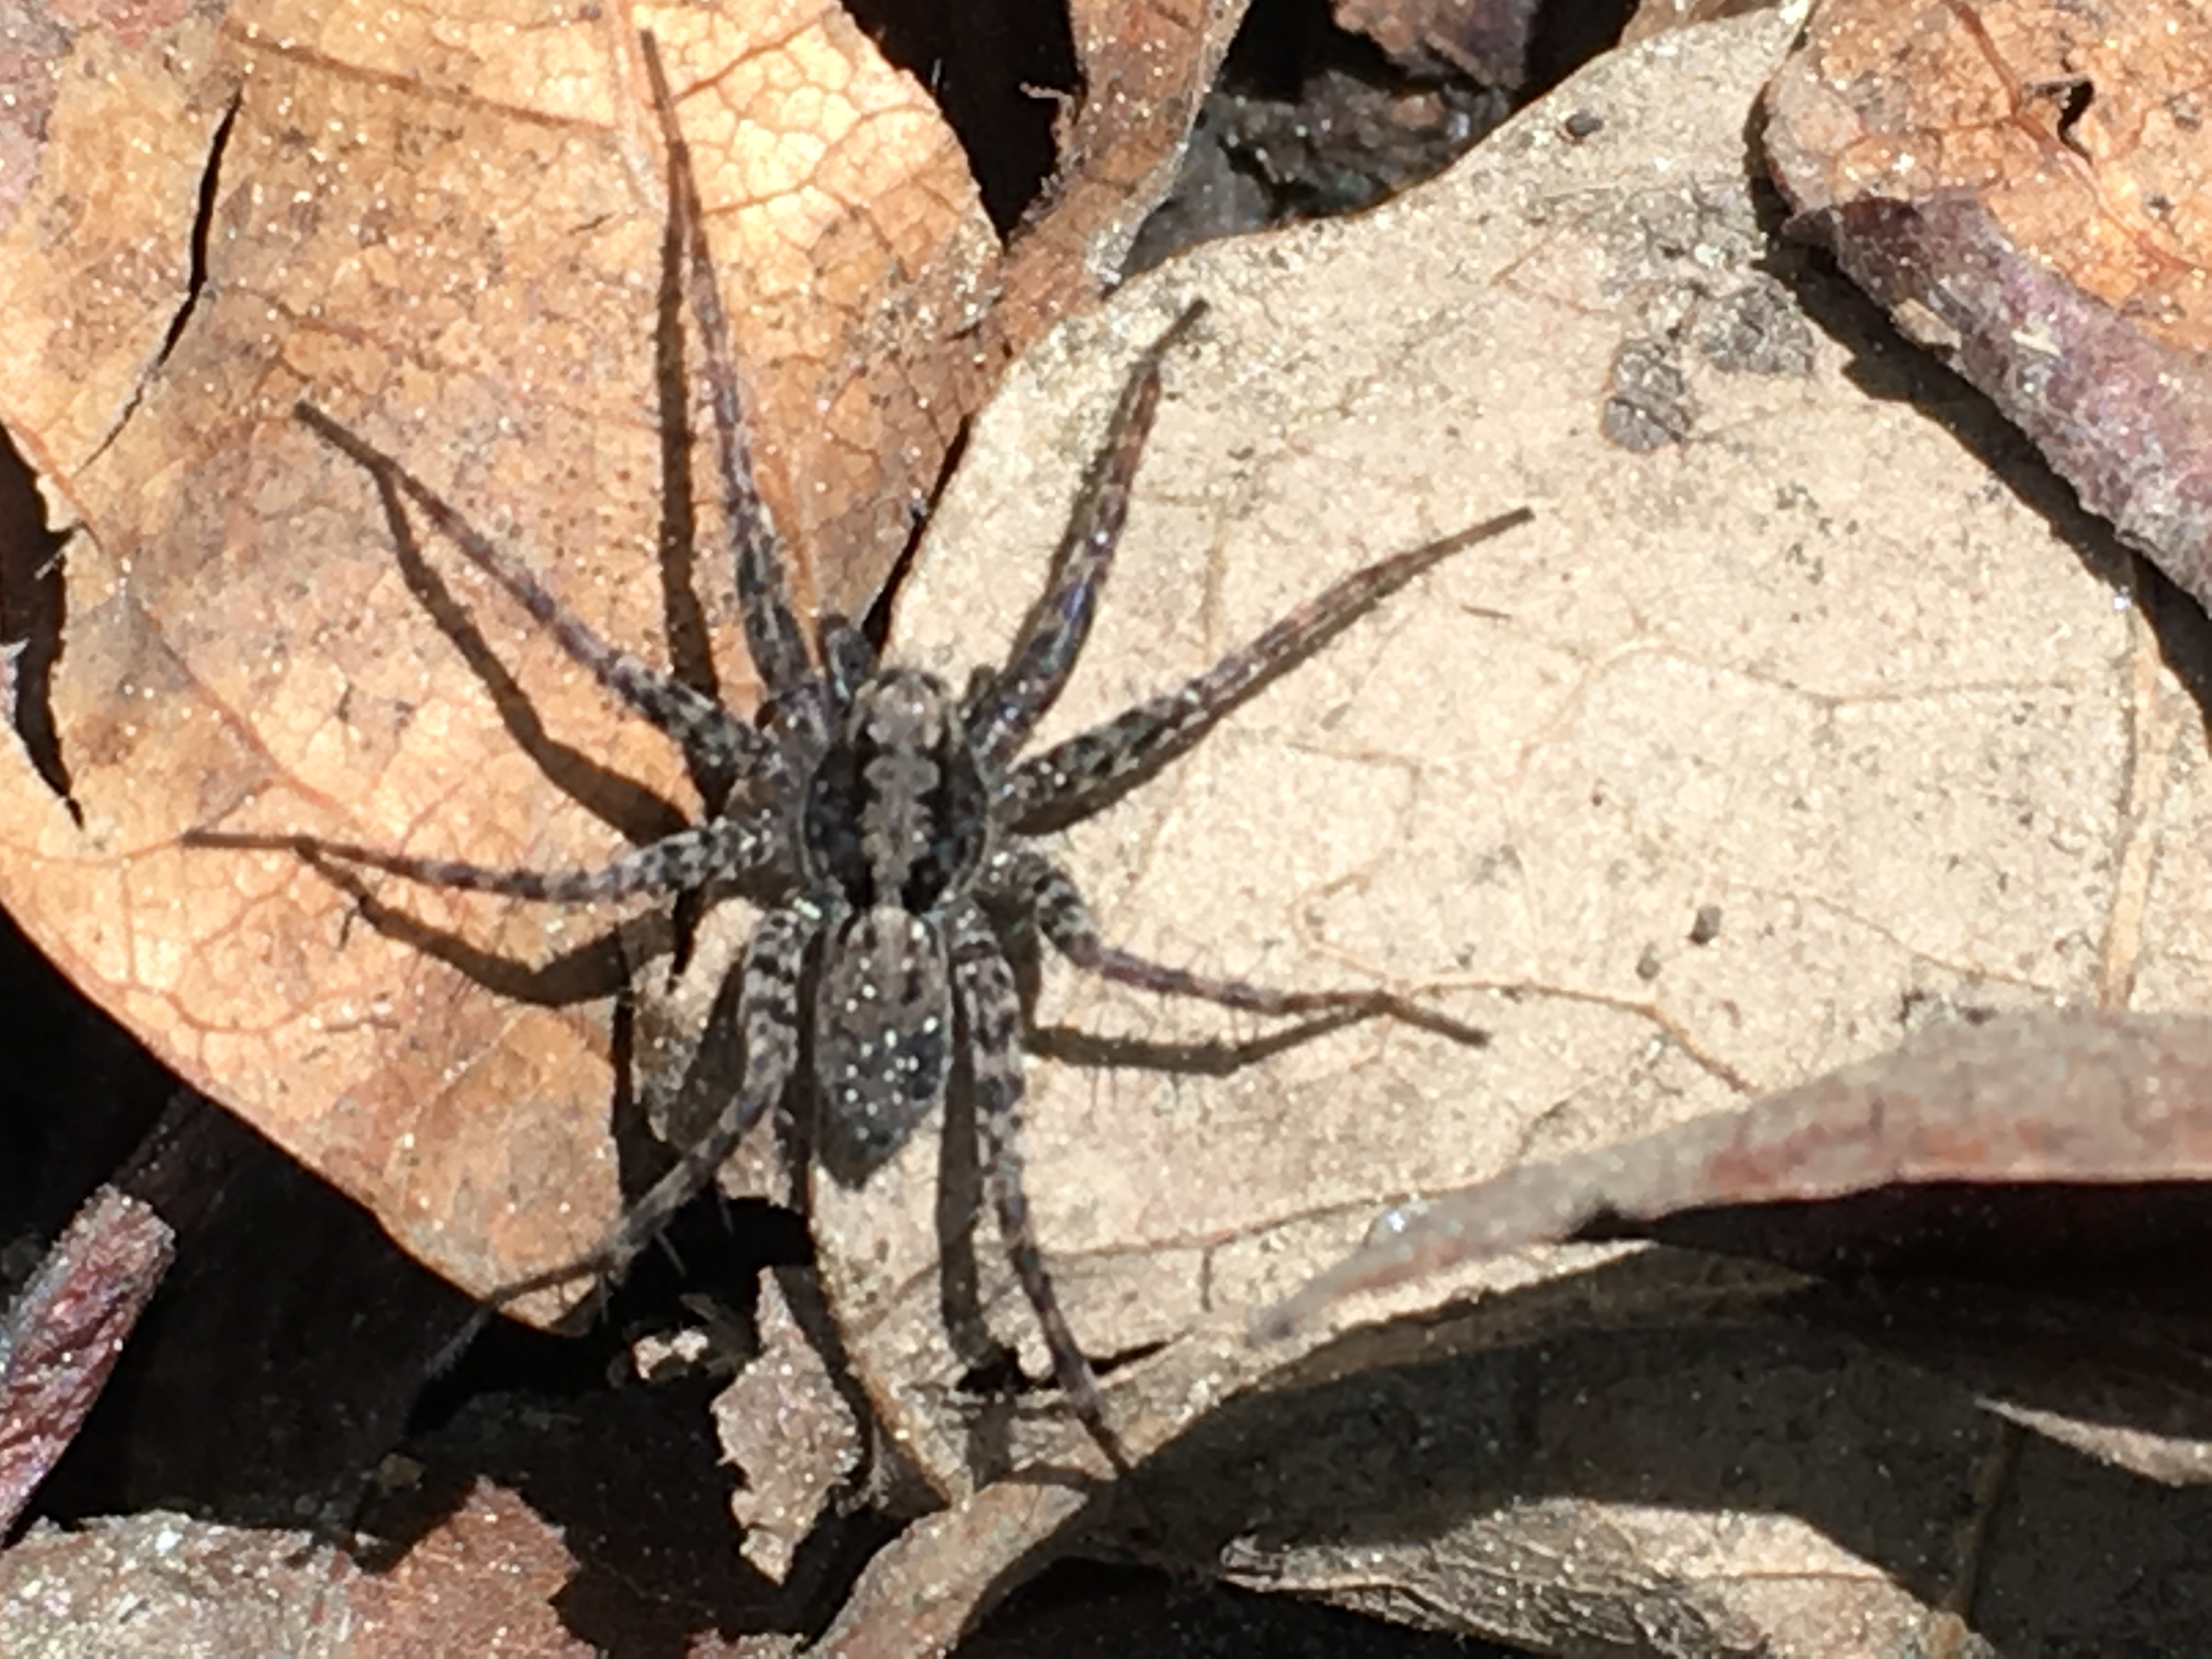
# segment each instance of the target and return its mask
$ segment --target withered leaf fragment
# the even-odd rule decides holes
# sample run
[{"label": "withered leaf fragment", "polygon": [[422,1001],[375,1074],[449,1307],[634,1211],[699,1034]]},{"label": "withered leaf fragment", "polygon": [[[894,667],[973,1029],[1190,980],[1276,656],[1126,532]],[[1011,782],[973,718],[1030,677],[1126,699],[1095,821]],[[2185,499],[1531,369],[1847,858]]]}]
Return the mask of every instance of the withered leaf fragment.
[{"label": "withered leaf fragment", "polygon": [[105,1186],[81,1209],[0,1322],[0,1535],[9,1531],[37,1487],[65,1451],[97,1399],[140,1315],[170,1265],[173,1235],[151,1206]]},{"label": "withered leaf fragment", "polygon": [[2212,137],[2202,114],[2212,21],[2201,8],[2168,3],[2087,9],[2019,0],[1850,0],[1823,6],[1765,94],[1767,161],[1803,233],[1829,246],[1844,270],[1891,313],[1900,329],[1989,396],[2096,511],[2203,604],[2212,595],[2212,371],[2203,356],[2212,325],[2202,281],[2212,240],[2201,205],[2212,177]]},{"label": "withered leaf fragment", "polygon": [[2212,1173],[2212,1019],[2079,1011],[1940,1026],[1894,1050],[1730,1112],[1714,1114],[1646,1138],[1547,1164],[1528,1165],[1432,1201],[1255,1320],[1255,1336],[1273,1340],[1315,1323],[1348,1297],[1443,1275],[1462,1265],[1533,1244],[1639,1235],[1668,1218],[1714,1207],[1835,1200],[1889,1188],[1959,1183],[2163,1183],[2201,1181]]}]

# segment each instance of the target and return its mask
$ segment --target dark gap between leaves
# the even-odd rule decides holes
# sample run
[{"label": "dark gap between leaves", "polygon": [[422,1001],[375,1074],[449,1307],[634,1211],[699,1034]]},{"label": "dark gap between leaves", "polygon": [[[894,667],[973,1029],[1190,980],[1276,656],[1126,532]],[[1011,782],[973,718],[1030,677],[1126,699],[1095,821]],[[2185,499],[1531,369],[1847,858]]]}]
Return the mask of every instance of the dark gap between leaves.
[{"label": "dark gap between leaves", "polygon": [[697,1322],[680,1300],[688,1291],[709,1293],[741,1321],[750,1323],[763,1269],[811,1264],[813,1253],[802,1221],[793,1212],[759,1201],[729,1202],[710,1190],[678,1213],[658,1244],[640,1255],[627,1277],[594,1312],[586,1304],[587,1327],[577,1336],[548,1334],[503,1318],[491,1322],[447,1372],[432,1380],[418,1398],[406,1425],[410,1437],[443,1429],[470,1401],[491,1394],[524,1394],[540,1398],[573,1398],[605,1390],[611,1371],[627,1369],[630,1346],[639,1337]]},{"label": "dark gap between leaves", "polygon": [[51,704],[52,677],[61,654],[66,600],[62,569],[63,538],[48,529],[33,471],[4,428],[0,427],[0,702],[40,776],[82,826],[82,813],[73,798]]},{"label": "dark gap between leaves", "polygon": [[848,13],[891,64],[914,76],[928,91],[960,141],[995,230],[1006,237],[1054,179],[1060,164],[1054,128],[1065,99],[1080,98],[1083,89],[1066,9],[1027,0],[965,0],[955,6],[920,0],[844,0]]}]

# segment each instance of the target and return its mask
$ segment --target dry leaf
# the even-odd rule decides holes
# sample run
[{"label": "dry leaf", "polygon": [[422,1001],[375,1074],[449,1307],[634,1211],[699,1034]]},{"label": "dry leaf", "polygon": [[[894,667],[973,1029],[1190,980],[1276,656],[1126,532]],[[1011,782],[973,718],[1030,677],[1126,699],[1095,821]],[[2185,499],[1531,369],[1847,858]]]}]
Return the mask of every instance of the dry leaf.
[{"label": "dry leaf", "polygon": [[1347,1296],[1428,1279],[1424,1304],[1442,1305],[1452,1268],[1533,1245],[1629,1237],[1762,1257],[1844,1281],[1796,1300],[1796,1310],[1916,1358],[2045,1434],[2115,1465],[2177,1484],[2212,1481],[2212,1395],[2201,1381],[2212,1337],[2196,1271],[2211,1208],[2203,1183],[2212,1172],[2212,1024],[2202,1018],[2070,1012],[1938,1026],[1893,1051],[1729,1114],[1711,1115],[1645,1139],[1548,1164],[1522,1166],[1472,1189],[1423,1202],[1363,1249],[1264,1315],[1261,1331],[1273,1337],[1323,1317]]},{"label": "dry leaf", "polygon": [[990,1603],[1012,1586],[1009,1575],[1029,1565],[1036,1544],[1068,1522],[1083,1507],[1080,1493],[1054,1484],[1004,1481],[971,1494],[946,1510],[916,1522],[867,1564],[836,1621],[811,1651],[823,1659],[919,1659],[949,1651]]},{"label": "dry leaf", "polygon": [[566,1659],[599,1650],[580,1639],[561,1616],[556,1599],[576,1566],[560,1534],[516,1494],[480,1480],[460,1504],[387,1572],[356,1577],[348,1586],[354,1635],[346,1650],[353,1659],[401,1659],[423,1653],[479,1653],[527,1659]]},{"label": "dry leaf", "polygon": [[378,1659],[382,1656],[474,1653],[529,1659],[592,1651],[566,1630],[551,1601],[574,1566],[557,1534],[513,1493],[482,1484],[391,1571],[371,1575],[303,1534],[233,1528],[161,1510],[65,1531],[40,1526],[0,1559],[0,1638],[10,1653],[62,1652],[89,1658],[161,1653],[264,1653]]},{"label": "dry leaf", "polygon": [[1526,81],[1532,39],[1541,8],[1536,0],[1335,0],[1333,12],[1340,27],[1368,36],[1382,51],[1407,69],[1453,71],[1491,86],[1516,89]]},{"label": "dry leaf", "polygon": [[[1550,1164],[1525,1165],[1461,1193],[1426,1200],[1399,1225],[1266,1313],[1259,1334],[1275,1340],[1319,1319],[1343,1297],[1413,1282],[1534,1244],[1646,1235],[1649,1223],[1715,1206],[1788,1206],[1785,1225],[1798,1236],[1786,1259],[1815,1268],[1857,1270],[1925,1255],[1955,1243],[1902,1222],[1912,1206],[1893,1205],[1887,1224],[1871,1227],[1846,1206],[1802,1211],[1801,1204],[1918,1187],[1977,1189],[1995,1203],[2002,1183],[2112,1186],[2212,1178],[2212,1024],[2196,1018],[2141,1018],[2077,1012],[1941,1026],[1909,1044],[1729,1114],[1710,1114],[1660,1134]],[[2053,1198],[2082,1211],[2081,1237],[1979,1240],[2039,1276],[2053,1273],[2052,1250],[2085,1255],[2110,1240],[2093,1194],[2059,1191]]]},{"label": "dry leaf", "polygon": [[[670,1610],[623,1624],[620,1598],[604,1595],[585,1608],[561,1598],[582,1576],[560,1532],[514,1492],[478,1480],[392,1565],[372,1572],[304,1532],[234,1528],[161,1510],[63,1530],[40,1523],[0,1556],[0,1648],[11,1655],[57,1654],[73,1659],[141,1659],[147,1655],[283,1654],[288,1659],[415,1659],[415,1656],[484,1655],[497,1659],[566,1659],[592,1652],[672,1651]],[[796,1650],[787,1636],[740,1636],[716,1650],[739,1659],[783,1659]],[[598,1628],[607,1640],[586,1641],[573,1626]],[[701,1632],[692,1651],[707,1652],[714,1633]]]},{"label": "dry leaf", "polygon": [[171,1261],[174,1235],[151,1207],[105,1186],[87,1203],[54,1244],[33,1279],[9,1303],[0,1329],[0,1536],[12,1528],[32,1494],[71,1443]]},{"label": "dry leaf", "polygon": [[2212,488],[2200,459],[2212,445],[2212,380],[2203,356],[2212,322],[2201,291],[2209,241],[2203,209],[2212,156],[2201,110],[2212,59],[2212,21],[2200,5],[2166,3],[2093,12],[2046,0],[1855,0],[1821,6],[1800,50],[1769,88],[1765,143],[1773,173],[1810,234],[1830,244],[1844,269],[1893,314],[1903,331],[1951,363],[2027,432],[2054,468],[2201,603],[2212,602]]},{"label": "dry leaf", "polygon": [[732,1514],[745,1534],[741,1547],[747,1560],[766,1578],[779,1584],[787,1577],[795,1552],[813,1529],[833,1495],[844,1486],[861,1462],[866,1436],[851,1407],[786,1298],[775,1275],[763,1275],[756,1310],[759,1350],[714,1402],[714,1413],[725,1462],[739,1472],[742,1485],[732,1498]]},{"label": "dry leaf", "polygon": [[[175,1513],[155,1510],[65,1530],[40,1522],[0,1557],[0,1644],[13,1654],[66,1653],[72,1659],[137,1659],[148,1653],[279,1653],[303,1659],[335,1659],[356,1650],[347,1639],[348,1594],[362,1582],[356,1568],[304,1533],[231,1528]],[[517,1645],[501,1650],[517,1658],[562,1649]]]},{"label": "dry leaf", "polygon": [[666,945],[664,923],[386,890],[380,909],[285,857],[181,849],[187,830],[301,834],[501,862],[593,863],[696,807],[665,744],[611,709],[547,641],[436,540],[384,514],[370,479],[293,419],[304,397],[404,461],[526,558],[594,626],[744,704],[752,679],[684,392],[665,248],[664,164],[635,31],[653,30],[670,63],[753,391],[763,479],[813,603],[851,611],[886,569],[963,419],[1021,341],[1096,293],[1170,161],[1235,9],[1192,23],[1121,8],[1077,31],[1098,95],[1077,110],[1060,191],[1002,253],[951,135],[915,77],[887,67],[842,9],[782,0],[635,9],[417,12],[256,0],[211,13],[148,15],[128,28],[57,25],[15,143],[40,142],[0,223],[0,280],[22,347],[0,371],[0,413],[71,535],[51,702],[68,799],[14,747],[0,800],[0,896],[70,975],[180,1072],[371,1209],[407,1249],[477,1294],[577,1257],[603,1237],[617,1205],[611,998]]},{"label": "dry leaf", "polygon": [[[1316,1353],[1244,1352],[1238,1328],[1409,1197],[1690,1121],[1890,1048],[1923,1006],[2199,1006],[2212,953],[2186,896],[2202,887],[2203,720],[2124,587],[2129,566],[2029,468],[1998,478],[1949,428],[1988,443],[1986,416],[1877,334],[1761,228],[1741,144],[1745,110],[1789,40],[1788,21],[1765,16],[1683,32],[1593,66],[1440,181],[1364,220],[1200,252],[1045,343],[986,414],[898,617],[905,650],[950,672],[994,658],[1036,587],[998,576],[1006,546],[1049,546],[1127,360],[1194,294],[1216,307],[1204,335],[1170,361],[1162,419],[1092,648],[1044,741],[1175,681],[1357,563],[1527,499],[1538,524],[1449,564],[1247,708],[1188,760],[1069,839],[1066,857],[1115,940],[1170,961],[1301,987],[1385,981],[1491,1030],[1487,1051],[1378,1024],[1293,1046],[1224,1077],[1194,1069],[1237,1023],[1103,988],[1048,963],[1041,1018],[1101,1036],[1076,1062],[1033,1065],[1029,1179],[1039,1234],[1088,1352],[1114,1358],[1108,1410],[1141,1450],[1244,1413],[1252,1469],[1310,1431],[1349,1465],[1437,1427],[1414,1413],[1363,1437],[1362,1366],[1402,1366],[1462,1339],[1427,1327]],[[1571,1646],[1596,1615],[1698,1653],[1736,1638],[1817,1654],[1838,1628],[1925,1634],[1972,1563],[1941,1540],[2003,1432],[1948,1384],[1894,1366],[1813,1415],[1791,1378],[1838,1363],[1833,1340],[1808,1358],[1756,1311],[1798,1281],[1785,1274],[1714,1290],[1692,1257],[1637,1273],[1584,1249],[1500,1264],[1486,1280],[1498,1310],[1463,1340],[1484,1352],[1632,1322],[1643,1346],[1572,1348],[1528,1398],[1575,1398],[1583,1365],[1632,1364],[1636,1375],[1528,1463],[1440,1492],[1404,1553],[1353,1541],[1377,1603],[1419,1604],[1457,1629]],[[960,1386],[977,1347],[945,1336],[972,1259],[985,1319],[1040,1377],[1044,1357],[988,1222],[963,1242],[937,1173],[957,1124],[852,1195],[815,1183],[823,1275],[861,1376],[908,1454],[949,1492],[1039,1461],[1095,1468],[1046,1397],[1012,1412]],[[1631,344],[1668,357],[1684,385],[1682,441],[1634,453],[1606,435],[1614,364]],[[1296,1483],[1239,1501],[1281,1527],[1257,1568],[1357,1601],[1293,1516],[1328,1513]],[[1729,1458],[1803,1431],[1873,1468],[1909,1445],[1921,1479],[1888,1490],[1764,1458],[1735,1485]],[[2059,1534],[2032,1527],[1999,1552],[2027,1620]],[[1675,1370],[1717,1379],[1779,1367],[1739,1414],[1715,1417],[1720,1382],[1657,1410]],[[1288,1431],[1281,1394],[1342,1373],[1336,1409]],[[1636,1464],[1618,1437],[1639,1412],[1683,1456]],[[1523,1484],[1571,1475],[1573,1501],[1534,1512]],[[1399,1493],[1367,1485],[1374,1528],[1397,1526]],[[1725,1353],[1695,1332],[1714,1318],[1750,1330]],[[1649,1480],[1600,1481],[1608,1445]]]},{"label": "dry leaf", "polygon": [[[658,155],[631,27],[661,33],[698,149],[717,246],[746,280],[745,344],[767,406],[802,404],[812,449],[767,448],[811,487],[779,501],[809,554],[854,505],[902,517],[905,495],[872,470],[899,447],[837,413],[848,404],[896,408],[843,374],[830,331],[869,336],[924,299],[905,265],[982,280],[989,242],[946,134],[910,83],[881,68],[839,13],[793,16],[773,51],[698,9],[560,23],[516,40],[502,24],[270,9],[164,41],[176,100],[217,115],[206,181],[206,276],[150,380],[58,408],[65,364],[52,343],[4,392],[9,419],[85,529],[69,547],[65,648],[52,688],[76,814],[26,771],[6,790],[9,900],[76,976],[184,1071],[376,1211],[403,1243],[479,1292],[590,1247],[612,1208],[605,1004],[624,966],[617,951],[536,974],[592,921],[426,900],[422,913],[515,963],[489,991],[407,943],[352,924],[349,896],[293,860],[179,849],[186,828],[304,830],[386,846],[422,838],[483,858],[580,862],[672,817],[677,781],[660,744],[611,714],[520,620],[490,605],[456,618],[434,544],[410,564],[363,474],[290,418],[307,395],[452,490],[487,528],[511,538],[597,626],[641,643],[687,620],[719,652],[721,683],[744,685],[726,592],[699,616],[665,612],[647,584],[661,484],[652,327],[662,225]],[[10,292],[67,338],[107,339],[66,303],[87,280],[41,260],[33,202],[7,246]],[[64,106],[40,188],[72,203],[70,167],[137,166],[113,115]],[[144,107],[113,41],[86,35],[63,83]],[[143,236],[79,209],[71,257],[91,264],[106,235],[135,249]],[[173,186],[170,246],[182,257],[195,194]],[[908,375],[886,339],[873,372]],[[842,443],[871,471],[831,465]]]},{"label": "dry leaf", "polygon": [[1194,9],[1146,0],[1069,0],[1070,23],[1085,95],[1065,112],[1058,132],[1062,173],[1010,240],[1002,306],[1010,353],[1024,351],[1050,325],[1077,309],[1115,281],[1144,219],[1170,189],[1191,128],[1249,2],[1230,0]]}]

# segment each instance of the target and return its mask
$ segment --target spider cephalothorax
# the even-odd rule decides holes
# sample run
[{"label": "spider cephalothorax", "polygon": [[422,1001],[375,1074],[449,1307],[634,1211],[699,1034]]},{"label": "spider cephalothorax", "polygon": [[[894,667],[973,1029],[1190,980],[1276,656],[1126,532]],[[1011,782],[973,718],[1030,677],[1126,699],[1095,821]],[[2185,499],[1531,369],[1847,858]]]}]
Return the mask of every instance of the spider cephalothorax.
[{"label": "spider cephalothorax", "polygon": [[1385,991],[1283,992],[1155,963],[1103,944],[1077,888],[1033,838],[1093,815],[1189,749],[1236,706],[1447,555],[1528,519],[1521,510],[1358,570],[1192,680],[1031,757],[1021,752],[1079,657],[1122,526],[1136,466],[1158,404],[1162,358],[1201,311],[1195,304],[1137,360],[1046,586],[1006,659],[957,695],[931,673],[882,662],[877,630],[832,623],[811,653],[789,594],[780,544],[755,483],[738,379],[674,106],[648,39],[645,50],[668,150],[670,194],[698,332],[747,644],[764,688],[764,720],[749,722],[673,677],[600,640],[538,580],[404,466],[308,405],[301,420],[423,514],[546,627],[572,659],[684,748],[696,774],[736,780],[721,812],[592,871],[545,873],[296,840],[313,857],[381,869],[426,884],[566,903],[734,890],[763,911],[738,969],[743,1081],[714,1127],[633,1209],[598,1261],[617,1271],[704,1184],[745,1134],[811,1075],[811,1146],[832,1176],[853,1185],[882,1165],[963,1075],[972,1088],[982,1171],[1017,1276],[1043,1328],[1057,1379],[1087,1430],[1116,1468],[1127,1460],[1107,1425],[1094,1374],[1060,1311],[1029,1221],[1020,1150],[1023,1012],[1006,933],[1034,933],[1079,967],[1129,985],[1264,1014],[1422,1012]]}]

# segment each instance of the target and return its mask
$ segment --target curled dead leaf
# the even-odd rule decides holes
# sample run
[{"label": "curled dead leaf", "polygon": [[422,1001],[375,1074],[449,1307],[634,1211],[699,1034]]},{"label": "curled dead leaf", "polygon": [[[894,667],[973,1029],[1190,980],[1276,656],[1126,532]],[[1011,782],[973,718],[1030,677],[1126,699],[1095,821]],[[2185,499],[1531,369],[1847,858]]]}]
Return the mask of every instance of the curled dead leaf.
[{"label": "curled dead leaf", "polygon": [[57,1241],[30,1281],[9,1301],[0,1328],[0,1536],[12,1529],[33,1493],[71,1443],[98,1397],[137,1319],[161,1282],[173,1253],[173,1234],[150,1206],[106,1186],[94,1195]]},{"label": "curled dead leaf", "polygon": [[2212,160],[2200,106],[2212,52],[2212,22],[2197,5],[2157,3],[2096,16],[2042,0],[1960,4],[1937,0],[1856,0],[1820,7],[1803,43],[1767,90],[1765,143],[1770,167],[1807,233],[1828,244],[1846,271],[1892,313],[1903,331],[1956,368],[2027,433],[2054,468],[2199,603],[2212,603],[2212,487],[2202,458],[2212,448],[2212,380],[2203,354],[2209,328],[2201,277],[2209,251],[2201,203]]},{"label": "curled dead leaf", "polygon": [[[1533,1245],[1644,1234],[1662,1219],[1719,1206],[1798,1205],[1906,1188],[2148,1185],[2212,1178],[2212,1023],[2197,1017],[2140,1017],[2081,1012],[1941,1026],[1903,1047],[1731,1112],[1702,1117],[1652,1136],[1549,1164],[1525,1165],[1462,1192],[1426,1199],[1377,1230],[1382,1237],[1261,1315],[1255,1334],[1276,1340],[1325,1316],[1342,1298],[1444,1275],[1455,1267]],[[1896,1224],[1869,1228],[1793,1210],[1786,1226],[1800,1235],[1793,1249],[1771,1237],[1769,1248],[1803,1264],[1856,1268],[1928,1252],[1932,1228]],[[2080,1254],[2094,1250],[2094,1200],[2060,1194],[2083,1212],[2082,1237],[2039,1241]],[[2033,1240],[1991,1240],[1996,1249],[2027,1257]],[[2022,1267],[2047,1276],[2052,1265],[2038,1251]]]}]

